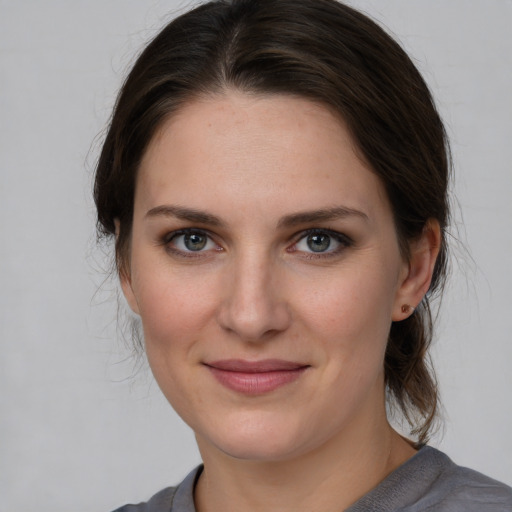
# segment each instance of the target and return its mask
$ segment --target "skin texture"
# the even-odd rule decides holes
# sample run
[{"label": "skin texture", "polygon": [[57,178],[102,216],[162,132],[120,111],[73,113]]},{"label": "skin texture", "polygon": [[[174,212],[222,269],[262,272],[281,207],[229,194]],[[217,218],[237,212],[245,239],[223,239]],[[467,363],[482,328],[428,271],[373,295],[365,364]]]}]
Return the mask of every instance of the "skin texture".
[{"label": "skin texture", "polygon": [[[439,230],[434,222],[411,247],[411,259],[405,262],[399,250],[391,209],[380,180],[354,151],[353,142],[343,123],[326,109],[305,99],[282,96],[250,96],[232,91],[191,102],[162,126],[146,152],[138,175],[128,272],[120,278],[129,306],[141,316],[149,364],[165,396],[196,434],[206,468],[196,490],[197,510],[337,510],[355,501],[414,453],[413,449],[389,427],[385,414],[383,361],[390,324],[412,314],[401,310],[404,304],[417,305],[428,288],[439,241]],[[250,362],[273,359],[296,363],[304,368],[296,379],[267,392],[244,393],[221,384],[208,365],[215,361],[236,359]],[[329,249],[314,253],[308,235],[313,228],[315,236],[330,240]],[[192,252],[185,239],[191,229],[204,248]]]}]

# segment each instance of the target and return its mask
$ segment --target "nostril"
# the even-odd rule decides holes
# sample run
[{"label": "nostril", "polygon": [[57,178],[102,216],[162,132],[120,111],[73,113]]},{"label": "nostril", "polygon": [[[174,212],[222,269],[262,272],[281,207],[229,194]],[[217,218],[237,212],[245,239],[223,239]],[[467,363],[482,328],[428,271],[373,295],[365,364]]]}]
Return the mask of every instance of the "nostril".
[{"label": "nostril", "polygon": [[283,288],[278,282],[281,277],[280,271],[273,263],[267,251],[261,252],[256,246],[252,245],[240,251],[232,261],[229,275],[224,275],[223,287],[224,299],[219,302],[218,317],[218,323],[225,331],[235,335],[241,340],[256,342],[270,339],[289,327],[290,321],[287,303],[282,293]]},{"label": "nostril", "polygon": [[287,309],[284,304],[272,303],[253,303],[237,304],[231,301],[221,308],[218,317],[218,322],[222,329],[230,333],[235,334],[242,340],[253,342],[264,341],[274,337],[288,328],[290,321],[290,316]]}]

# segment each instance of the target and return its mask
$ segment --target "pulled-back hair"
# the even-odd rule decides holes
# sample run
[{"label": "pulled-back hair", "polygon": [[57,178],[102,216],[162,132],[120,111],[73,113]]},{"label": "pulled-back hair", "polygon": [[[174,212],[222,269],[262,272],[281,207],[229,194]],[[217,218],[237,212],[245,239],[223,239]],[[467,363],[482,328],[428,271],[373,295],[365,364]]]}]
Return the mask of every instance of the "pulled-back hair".
[{"label": "pulled-back hair", "polygon": [[141,53],[120,91],[97,167],[94,193],[98,216],[99,236],[113,236],[116,218],[121,222],[116,242],[116,260],[119,273],[127,272],[136,180],[140,162],[155,132],[167,118],[196,97],[220,94],[230,89],[258,95],[278,94],[293,95],[320,103],[339,115],[347,125],[359,151],[384,186],[391,204],[402,255],[407,259],[409,243],[421,235],[429,219],[436,219],[441,227],[441,245],[429,292],[413,314],[405,320],[392,323],[385,359],[385,381],[389,400],[398,405],[420,443],[426,440],[437,410],[438,392],[427,354],[432,335],[432,319],[429,298],[443,287],[446,270],[446,229],[449,213],[447,191],[450,169],[449,150],[444,128],[427,86],[415,66],[400,46],[368,17],[335,0],[219,0],[205,3],[169,23]]}]

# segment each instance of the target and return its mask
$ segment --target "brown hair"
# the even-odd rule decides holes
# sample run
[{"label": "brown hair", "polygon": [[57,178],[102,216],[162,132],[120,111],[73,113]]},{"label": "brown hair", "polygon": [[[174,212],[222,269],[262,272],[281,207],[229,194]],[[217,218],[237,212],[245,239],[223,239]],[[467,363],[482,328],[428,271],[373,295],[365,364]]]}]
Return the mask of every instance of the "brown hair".
[{"label": "brown hair", "polygon": [[450,168],[449,150],[444,128],[426,84],[404,50],[374,22],[359,12],[334,0],[220,0],[206,3],[177,18],[165,27],[141,53],[120,91],[97,167],[94,194],[98,215],[99,236],[112,236],[115,231],[114,219],[120,219],[120,230],[116,243],[116,259],[119,273],[127,270],[137,168],[152,137],[163,121],[196,96],[220,93],[230,88],[253,94],[293,94],[321,103],[344,118],[361,153],[382,182],[392,205],[399,242],[405,258],[409,242],[420,235],[429,219],[437,219],[442,229],[441,246],[429,292],[412,316],[403,321],[392,323],[385,360],[385,380],[389,397],[397,404],[421,442],[425,441],[436,414],[438,398],[436,383],[428,361],[427,350],[432,337],[432,318],[428,297],[443,287],[446,270],[446,229],[449,213],[447,194]]}]

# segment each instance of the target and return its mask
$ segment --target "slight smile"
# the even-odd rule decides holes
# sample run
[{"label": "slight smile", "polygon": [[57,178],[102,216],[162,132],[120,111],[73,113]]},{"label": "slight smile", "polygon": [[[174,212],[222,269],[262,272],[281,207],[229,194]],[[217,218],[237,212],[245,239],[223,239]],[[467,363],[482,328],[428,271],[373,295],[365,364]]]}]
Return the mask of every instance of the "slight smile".
[{"label": "slight smile", "polygon": [[205,365],[219,382],[226,387],[237,392],[249,395],[257,395],[267,393],[298,379],[310,366],[300,363],[283,360],[271,359],[256,361],[248,361],[236,359],[222,360],[206,363]]}]

